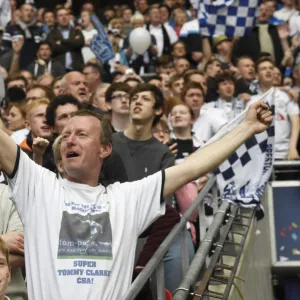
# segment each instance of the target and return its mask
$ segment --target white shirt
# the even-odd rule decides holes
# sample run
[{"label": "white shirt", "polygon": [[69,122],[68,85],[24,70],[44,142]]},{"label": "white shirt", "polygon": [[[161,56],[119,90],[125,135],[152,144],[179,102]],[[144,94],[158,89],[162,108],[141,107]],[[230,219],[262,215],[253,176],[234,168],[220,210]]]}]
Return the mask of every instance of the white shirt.
[{"label": "white shirt", "polygon": [[[92,51],[89,46],[84,46],[82,49],[82,54],[84,62],[85,63],[86,63],[91,59],[95,58],[96,57],[94,53]],[[90,40],[96,35],[98,34],[97,30],[93,28],[94,29],[88,30],[82,30],[82,35],[83,33],[84,39],[85,41]]]},{"label": "white shirt", "polygon": [[[150,34],[154,36],[156,40],[158,53],[158,57],[162,55],[163,50],[164,46],[164,41],[163,34],[162,30],[161,25],[156,26],[150,25],[149,28]],[[178,39],[178,38],[175,31],[174,30],[170,25],[164,25],[165,28],[169,37],[171,45],[175,43]]]},{"label": "white shirt", "polygon": [[298,16],[299,14],[299,12],[295,9],[288,9],[284,7],[279,10],[275,11],[273,15],[278,19],[285,21],[288,21],[291,17]]},{"label": "white shirt", "polygon": [[206,142],[219,131],[221,127],[227,123],[227,121],[222,110],[214,108],[208,108],[202,107],[200,111],[200,115],[198,119],[194,122],[193,126],[193,130],[196,134],[202,141]]},{"label": "white shirt", "polygon": [[215,101],[214,101],[204,104],[203,108],[217,108],[222,110],[226,119],[227,122],[231,120],[241,113],[245,108],[245,105],[243,101],[235,98],[232,99],[232,101],[227,101],[220,98],[217,99],[219,100]]},{"label": "white shirt", "polygon": [[24,227],[26,272],[28,285],[29,300],[73,300],[77,299],[100,300],[114,300],[122,298],[131,284],[137,238],[153,221],[165,212],[165,205],[160,203],[164,178],[164,171],[160,172],[136,182],[116,183],[107,187],[100,185],[95,187],[71,182],[65,179],[58,179],[54,173],[34,163],[24,152],[20,151],[20,159],[16,161],[17,171],[12,179],[8,179],[11,197],[15,203]]},{"label": "white shirt", "polygon": [[[275,140],[274,159],[285,159],[289,149],[290,138],[291,132],[291,124],[289,116],[294,115],[299,115],[299,108],[298,104],[291,100],[288,95],[284,92],[276,89],[274,94],[275,110],[275,117],[274,115],[275,123]],[[251,105],[254,102],[261,97],[262,94],[258,95],[252,96],[250,100],[247,104],[247,106]],[[268,97],[273,97],[270,93]]]},{"label": "white shirt", "polygon": [[29,134],[29,130],[25,128],[23,129],[21,129],[16,131],[11,134],[10,138],[18,145],[20,145],[27,136]]}]

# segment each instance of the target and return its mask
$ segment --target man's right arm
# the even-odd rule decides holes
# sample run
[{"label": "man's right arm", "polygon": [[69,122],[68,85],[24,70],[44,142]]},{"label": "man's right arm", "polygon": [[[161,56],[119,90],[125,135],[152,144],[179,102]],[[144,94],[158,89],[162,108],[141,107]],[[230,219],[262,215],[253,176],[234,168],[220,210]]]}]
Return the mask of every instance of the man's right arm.
[{"label": "man's right arm", "polygon": [[16,162],[18,151],[17,145],[10,138],[4,131],[0,129],[0,162],[1,168],[9,177],[13,174]]}]

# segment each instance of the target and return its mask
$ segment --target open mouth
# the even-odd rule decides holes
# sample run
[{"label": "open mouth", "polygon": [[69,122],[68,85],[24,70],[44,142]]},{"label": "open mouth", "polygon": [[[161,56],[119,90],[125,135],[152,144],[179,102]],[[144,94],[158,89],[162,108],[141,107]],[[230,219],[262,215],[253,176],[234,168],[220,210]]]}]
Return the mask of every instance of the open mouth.
[{"label": "open mouth", "polygon": [[79,154],[75,152],[68,152],[67,154],[67,158],[70,158],[79,157]]},{"label": "open mouth", "polygon": [[42,130],[50,130],[50,127],[46,126],[41,127]]},{"label": "open mouth", "polygon": [[138,113],[139,112],[141,111],[141,108],[137,107],[135,109],[134,107],[134,112]]}]

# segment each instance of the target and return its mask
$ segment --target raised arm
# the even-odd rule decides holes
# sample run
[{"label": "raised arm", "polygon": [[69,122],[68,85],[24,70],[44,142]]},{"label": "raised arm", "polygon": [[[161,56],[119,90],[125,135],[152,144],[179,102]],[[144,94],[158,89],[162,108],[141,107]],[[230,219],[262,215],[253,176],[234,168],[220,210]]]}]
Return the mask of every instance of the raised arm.
[{"label": "raised arm", "polygon": [[219,140],[203,148],[189,156],[182,164],[169,168],[165,170],[165,175],[164,196],[170,195],[184,185],[208,173],[216,168],[242,144],[253,135],[264,131],[272,122],[272,114],[267,105],[262,101],[258,101],[250,106],[246,115],[245,121],[239,125],[229,133]]},{"label": "raised arm", "polygon": [[0,162],[1,170],[3,170],[6,174],[10,176],[13,172],[15,166],[17,154],[17,146],[14,142],[4,131],[0,129]]}]

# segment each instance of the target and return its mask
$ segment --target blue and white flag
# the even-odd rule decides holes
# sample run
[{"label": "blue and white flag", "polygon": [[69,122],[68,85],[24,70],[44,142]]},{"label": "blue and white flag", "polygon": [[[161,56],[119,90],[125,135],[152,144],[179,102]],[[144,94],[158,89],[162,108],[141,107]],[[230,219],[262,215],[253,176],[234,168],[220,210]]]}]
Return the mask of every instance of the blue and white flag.
[{"label": "blue and white flag", "polygon": [[114,58],[114,53],[113,48],[111,44],[105,31],[104,27],[96,15],[91,15],[91,20],[95,28],[98,32],[98,34],[93,37],[90,46],[90,48],[95,55],[97,59],[104,63],[106,63],[110,60]]},{"label": "blue and white flag", "polygon": [[251,33],[252,29],[255,25],[258,10],[261,0],[214,0],[216,1],[208,0],[200,0],[198,10],[198,18],[200,26],[201,35],[216,37],[220,35],[225,35],[229,37],[240,37]]},{"label": "blue and white flag", "polygon": [[[260,205],[260,201],[272,171],[272,167],[274,159],[274,142],[275,130],[273,121],[272,125],[265,131],[252,137],[242,145],[226,160],[216,170],[218,188],[220,192],[220,196],[222,200],[226,200],[235,203],[244,207],[256,207]],[[219,139],[229,132],[244,120],[247,110],[245,110],[239,115],[224,127],[211,139],[206,143],[209,144]],[[274,97],[275,89],[273,88],[260,97],[270,108],[274,114],[275,107],[274,104]]]}]

